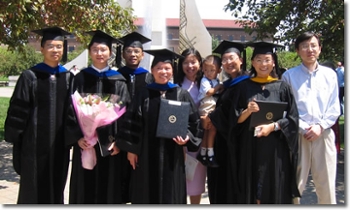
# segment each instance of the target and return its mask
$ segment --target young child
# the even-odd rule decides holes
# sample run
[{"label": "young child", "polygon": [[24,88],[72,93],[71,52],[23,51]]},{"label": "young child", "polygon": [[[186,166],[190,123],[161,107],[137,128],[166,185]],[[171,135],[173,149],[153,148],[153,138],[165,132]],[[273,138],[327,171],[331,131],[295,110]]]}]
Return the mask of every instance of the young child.
[{"label": "young child", "polygon": [[[199,113],[201,116],[205,116],[215,109],[216,105],[217,98],[217,94],[223,90],[223,85],[219,81],[217,77],[221,70],[221,59],[217,56],[213,55],[209,55],[204,59],[203,64],[203,72],[204,74],[202,78],[199,91],[198,100],[200,100]],[[213,147],[216,133],[216,129],[213,125],[209,128],[205,128],[203,137],[201,150],[198,154],[197,159],[204,165],[211,167],[219,167],[215,159]]]}]

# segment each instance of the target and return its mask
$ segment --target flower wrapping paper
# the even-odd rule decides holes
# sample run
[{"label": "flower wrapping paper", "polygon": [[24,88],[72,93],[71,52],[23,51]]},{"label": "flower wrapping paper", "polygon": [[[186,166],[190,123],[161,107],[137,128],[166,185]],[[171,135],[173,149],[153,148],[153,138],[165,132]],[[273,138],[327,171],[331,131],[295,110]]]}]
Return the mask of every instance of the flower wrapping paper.
[{"label": "flower wrapping paper", "polygon": [[98,141],[96,129],[101,126],[107,125],[112,123],[121,117],[126,111],[126,107],[121,107],[117,101],[119,97],[110,93],[108,101],[100,96],[96,94],[87,94],[84,97],[78,92],[76,90],[72,96],[72,101],[75,111],[78,122],[85,138],[91,146],[86,149],[81,151],[82,167],[86,169],[91,170],[95,167],[96,163],[96,153],[94,147]]}]

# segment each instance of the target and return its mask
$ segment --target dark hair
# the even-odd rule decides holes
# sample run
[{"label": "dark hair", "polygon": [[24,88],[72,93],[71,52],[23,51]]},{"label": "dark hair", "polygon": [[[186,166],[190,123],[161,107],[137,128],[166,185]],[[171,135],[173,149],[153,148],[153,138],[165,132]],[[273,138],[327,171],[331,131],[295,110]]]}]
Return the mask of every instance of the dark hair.
[{"label": "dark hair", "polygon": [[330,68],[335,71],[336,69],[336,67],[333,62],[328,60],[329,61],[326,61],[320,64],[322,65]]},{"label": "dark hair", "polygon": [[219,56],[215,55],[209,55],[203,60],[202,65],[203,67],[204,65],[204,64],[208,63],[210,65],[216,65],[219,69],[221,66],[221,58]]},{"label": "dark hair", "polygon": [[177,76],[178,77],[174,78],[174,82],[180,86],[182,86],[185,76],[182,65],[187,56],[192,55],[194,55],[198,61],[200,65],[200,69],[197,73],[196,78],[197,85],[199,89],[200,83],[200,81],[202,77],[202,73],[203,74],[201,70],[202,66],[202,58],[199,52],[199,51],[194,48],[188,48],[184,50],[181,55],[184,56],[179,59],[179,61],[177,71]]},{"label": "dark hair", "polygon": [[310,39],[313,37],[315,37],[317,40],[320,47],[321,45],[321,44],[319,36],[314,33],[310,32],[305,32],[303,33],[296,38],[295,45],[295,49],[299,49],[299,47],[300,43]]},{"label": "dark hair", "polygon": [[[271,72],[270,71],[270,76],[274,77],[275,78],[280,78],[278,77],[279,73],[279,69],[277,55],[278,54],[274,53],[272,54],[271,54],[275,64],[275,66]],[[253,77],[257,76],[257,72],[253,66],[252,64],[251,68],[250,75]],[[251,60],[253,60],[255,56],[254,57],[252,56]]]},{"label": "dark hair", "polygon": [[279,67],[278,78],[281,79],[283,74],[283,73],[287,71],[287,68],[282,68],[284,67],[280,68]]},{"label": "dark hair", "polygon": [[41,44],[40,45],[43,49],[47,40],[41,39]]},{"label": "dark hair", "polygon": [[95,42],[90,42],[88,45],[88,50],[92,49],[91,48],[94,43]]}]

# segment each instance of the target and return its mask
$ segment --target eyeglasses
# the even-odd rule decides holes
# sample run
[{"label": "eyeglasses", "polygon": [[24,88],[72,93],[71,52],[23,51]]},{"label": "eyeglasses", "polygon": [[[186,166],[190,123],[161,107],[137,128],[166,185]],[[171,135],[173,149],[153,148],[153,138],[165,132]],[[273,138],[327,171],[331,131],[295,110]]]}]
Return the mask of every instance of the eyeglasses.
[{"label": "eyeglasses", "polygon": [[53,50],[55,48],[59,50],[62,49],[63,49],[63,45],[58,44],[58,45],[49,44],[45,46],[48,48],[46,49]]},{"label": "eyeglasses", "polygon": [[299,47],[303,50],[307,50],[311,48],[311,50],[314,50],[318,48],[320,46],[317,44],[309,44],[311,45],[307,44],[303,44]]},{"label": "eyeglasses", "polygon": [[130,50],[132,49],[128,49],[124,51],[126,52],[125,53],[129,55],[136,54],[134,55],[139,55],[142,51],[138,49]]},{"label": "eyeglasses", "polygon": [[223,58],[221,63],[224,64],[226,64],[234,61],[238,59],[240,57],[235,56],[231,56],[227,58]]},{"label": "eyeglasses", "polygon": [[273,62],[272,61],[271,59],[261,60],[263,59],[256,59],[255,62],[259,64],[264,64],[265,63],[269,64]]},{"label": "eyeglasses", "polygon": [[106,48],[93,48],[92,50],[91,48],[91,53],[96,54],[98,54],[100,51],[102,54],[108,51],[110,49]]}]

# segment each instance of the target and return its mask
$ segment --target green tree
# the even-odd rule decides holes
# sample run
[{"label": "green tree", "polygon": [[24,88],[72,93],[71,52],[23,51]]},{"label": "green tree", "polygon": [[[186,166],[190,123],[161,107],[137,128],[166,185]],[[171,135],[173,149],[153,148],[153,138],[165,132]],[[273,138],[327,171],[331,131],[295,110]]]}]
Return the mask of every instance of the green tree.
[{"label": "green tree", "polygon": [[[300,59],[295,52],[282,51],[278,51],[277,53],[278,59],[278,64],[281,69],[281,67],[289,69],[290,68],[299,65],[301,61]],[[250,70],[251,68],[251,58],[253,53],[253,49],[251,47],[247,47],[246,50],[246,66],[247,70]]]},{"label": "green tree", "polygon": [[253,53],[253,49],[250,47],[246,47],[246,69],[249,70],[251,69],[251,58]]},{"label": "green tree", "polygon": [[257,39],[271,38],[285,43],[293,50],[293,45],[296,38],[301,32],[310,31],[320,34],[322,42],[322,48],[321,59],[326,60],[344,60],[344,0],[254,0],[229,0],[229,2],[225,7],[225,11],[231,11],[234,17],[239,18],[239,21],[249,34],[256,32]]},{"label": "green tree", "polygon": [[217,38],[213,35],[211,35],[212,39],[212,52],[220,43],[219,39]]},{"label": "green tree", "polygon": [[293,67],[296,66],[300,65],[301,61],[300,57],[298,56],[296,52],[281,51],[283,52],[277,52],[278,58],[278,64],[280,68],[286,68],[288,69]]},{"label": "green tree", "polygon": [[113,0],[52,0],[48,1],[44,0],[1,0],[0,5],[0,43],[7,45],[9,50],[23,50],[26,43],[28,43],[28,38],[31,30],[55,25],[63,28],[68,31],[72,32],[82,44],[86,44],[89,37],[83,36],[82,32],[94,29],[100,29],[116,37],[120,37],[124,31],[131,31],[137,28],[133,23],[135,18],[132,14],[132,8],[122,8],[118,3]]},{"label": "green tree", "polygon": [[74,59],[82,53],[82,52],[87,48],[83,46],[79,46],[73,51],[68,53],[67,63],[72,60]]},{"label": "green tree", "polygon": [[21,52],[17,51],[10,51],[5,47],[0,47],[0,75],[2,76],[17,75],[24,70],[40,62],[42,62],[43,58],[40,52],[36,52],[36,51],[32,46],[26,45]]}]

